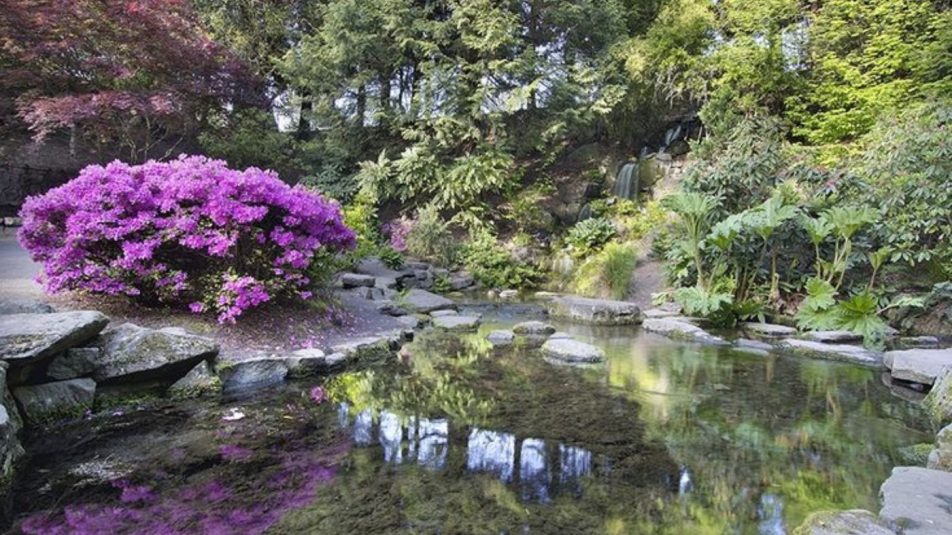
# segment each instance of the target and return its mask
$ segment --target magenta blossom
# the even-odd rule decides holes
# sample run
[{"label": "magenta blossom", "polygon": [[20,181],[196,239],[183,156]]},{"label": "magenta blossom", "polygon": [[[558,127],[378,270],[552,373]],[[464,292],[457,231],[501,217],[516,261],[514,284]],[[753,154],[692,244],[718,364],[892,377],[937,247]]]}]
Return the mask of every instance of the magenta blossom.
[{"label": "magenta blossom", "polygon": [[326,391],[320,386],[313,386],[309,392],[309,396],[311,400],[318,404],[323,403],[327,398]]},{"label": "magenta blossom", "polygon": [[173,161],[130,165],[117,161],[104,166],[88,166],[71,182],[25,201],[21,213],[24,223],[18,238],[34,259],[43,264],[43,281],[47,292],[74,290],[97,294],[126,296],[146,304],[172,304],[199,313],[215,311],[220,322],[232,322],[246,311],[279,296],[308,299],[310,280],[306,273],[319,253],[344,251],[355,244],[355,234],[343,224],[338,205],[304,189],[289,187],[272,172],[251,168],[241,171],[229,169],[223,161],[184,155]]}]

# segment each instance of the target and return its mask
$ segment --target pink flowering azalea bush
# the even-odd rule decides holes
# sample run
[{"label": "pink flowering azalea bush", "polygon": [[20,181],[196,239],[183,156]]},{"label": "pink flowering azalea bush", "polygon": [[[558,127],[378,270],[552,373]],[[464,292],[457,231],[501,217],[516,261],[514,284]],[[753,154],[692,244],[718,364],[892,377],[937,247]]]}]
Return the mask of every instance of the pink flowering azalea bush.
[{"label": "pink flowering azalea bush", "polygon": [[355,234],[343,224],[338,205],[304,189],[290,187],[271,172],[250,168],[243,171],[229,169],[223,161],[184,155],[173,161],[130,165],[120,162],[85,167],[77,178],[42,195],[27,199],[21,211],[23,223],[18,240],[44,268],[43,281],[47,292],[74,290],[106,295],[127,295],[146,305],[163,304],[185,307],[195,313],[215,312],[220,322],[234,322],[242,313],[280,296],[310,298],[311,272],[320,268],[319,260],[354,246]]}]

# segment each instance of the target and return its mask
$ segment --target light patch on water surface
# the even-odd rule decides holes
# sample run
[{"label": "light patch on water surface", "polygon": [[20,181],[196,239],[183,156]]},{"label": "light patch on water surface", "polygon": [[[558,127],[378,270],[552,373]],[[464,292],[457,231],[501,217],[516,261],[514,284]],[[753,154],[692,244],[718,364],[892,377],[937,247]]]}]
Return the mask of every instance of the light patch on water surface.
[{"label": "light patch on water surface", "polygon": [[468,440],[467,455],[467,470],[477,472],[488,472],[496,475],[503,481],[509,483],[512,479],[514,470],[516,437],[511,434],[473,428],[470,433]]}]

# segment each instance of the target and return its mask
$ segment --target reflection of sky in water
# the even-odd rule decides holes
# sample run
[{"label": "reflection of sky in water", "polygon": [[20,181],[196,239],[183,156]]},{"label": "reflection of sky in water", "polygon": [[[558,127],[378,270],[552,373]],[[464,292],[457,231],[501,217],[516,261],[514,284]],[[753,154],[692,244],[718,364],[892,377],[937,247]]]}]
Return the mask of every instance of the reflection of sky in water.
[{"label": "reflection of sky in water", "polygon": [[[470,431],[466,443],[466,468],[468,472],[492,474],[505,483],[515,483],[521,490],[522,500],[549,503],[553,492],[564,491],[581,496],[581,479],[597,470],[599,474],[608,475],[612,460],[602,455],[596,465],[590,450],[557,442],[558,459],[554,459],[545,441],[533,438],[519,439],[513,434],[473,427]],[[411,417],[402,421],[398,415],[388,411],[381,411],[375,423],[372,411],[365,410],[358,413],[351,424],[350,408],[345,402],[338,405],[338,419],[341,426],[350,429],[356,445],[372,446],[375,426],[384,462],[394,464],[413,462],[430,469],[443,470],[447,468],[450,444],[449,437],[449,422],[444,419],[430,419]],[[557,470],[557,488],[553,488],[553,470]]]},{"label": "reflection of sky in water", "polygon": [[546,456],[546,450],[544,441],[532,438],[523,440],[521,449],[520,478],[522,485],[522,498],[526,501],[537,500],[544,503],[549,501],[549,495],[548,491],[550,480],[550,476]]},{"label": "reflection of sky in water", "polygon": [[467,454],[467,470],[472,471],[487,472],[495,474],[503,481],[508,483],[512,480],[515,460],[515,447],[516,439],[514,435],[487,430],[481,430],[477,428],[472,428],[468,439]]}]

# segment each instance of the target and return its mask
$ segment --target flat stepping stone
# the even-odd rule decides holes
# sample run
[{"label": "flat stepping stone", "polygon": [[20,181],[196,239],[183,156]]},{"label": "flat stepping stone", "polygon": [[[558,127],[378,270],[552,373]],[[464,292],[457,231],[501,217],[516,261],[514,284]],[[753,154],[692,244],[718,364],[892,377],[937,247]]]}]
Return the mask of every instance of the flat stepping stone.
[{"label": "flat stepping stone", "polygon": [[952,497],[952,473],[948,472],[918,467],[894,467],[890,476],[883,484],[880,490],[882,506],[879,515],[883,520],[903,527],[902,534],[907,535],[946,535],[952,532],[952,515],[949,511],[949,502]]},{"label": "flat stepping stone", "polygon": [[594,363],[601,362],[605,356],[603,350],[597,347],[580,341],[568,339],[550,339],[543,344],[541,349],[544,356],[553,359],[564,362],[573,363]]},{"label": "flat stepping stone", "polygon": [[649,332],[660,334],[673,339],[678,340],[713,345],[727,345],[728,343],[723,339],[713,335],[698,326],[683,320],[674,318],[653,318],[644,320],[642,328]]},{"label": "flat stepping stone", "polygon": [[422,289],[415,288],[408,291],[406,295],[402,298],[402,304],[408,309],[413,312],[422,313],[430,313],[437,310],[452,309],[456,310],[457,306],[453,301],[441,296]]},{"label": "flat stepping stone", "polygon": [[909,350],[887,351],[883,357],[883,364],[889,369],[893,378],[911,382],[932,385],[938,375],[940,375],[945,367],[952,366],[952,349],[907,349]]},{"label": "flat stepping stone", "polygon": [[344,273],[341,277],[341,283],[344,289],[363,287],[374,287],[376,282],[375,277],[368,275],[352,273]]},{"label": "flat stepping stone", "polygon": [[842,344],[831,344],[799,339],[789,338],[781,341],[778,346],[796,354],[813,358],[818,358],[837,361],[853,363],[876,368],[882,367],[882,355],[859,346]]},{"label": "flat stepping stone", "polygon": [[852,331],[836,330],[828,330],[826,331],[810,331],[802,333],[799,338],[810,341],[825,343],[851,343],[862,342],[863,336]]},{"label": "flat stepping stone", "polygon": [[681,312],[674,310],[665,309],[657,308],[651,308],[653,309],[648,309],[643,312],[644,318],[665,318],[681,316]]},{"label": "flat stepping stone", "polygon": [[495,347],[506,347],[513,344],[515,337],[514,333],[512,331],[504,330],[496,330],[489,333],[485,338]]},{"label": "flat stepping stone", "polygon": [[549,313],[554,317],[558,317],[580,322],[598,325],[628,325],[641,323],[643,317],[639,308],[636,304],[628,302],[587,298],[576,296],[560,296],[552,298],[547,305]]},{"label": "flat stepping stone", "polygon": [[432,323],[435,328],[451,331],[456,331],[469,332],[477,330],[480,324],[480,318],[476,316],[443,315],[433,318]]},{"label": "flat stepping stone", "polygon": [[71,347],[78,346],[100,333],[110,320],[98,311],[72,311],[70,312],[27,314],[12,314],[0,315],[0,360],[9,361],[12,365],[25,364],[41,360],[62,352]]},{"label": "flat stepping stone", "polygon": [[431,317],[435,318],[439,317],[452,316],[459,315],[458,311],[454,310],[437,310],[430,313]]},{"label": "flat stepping stone", "polygon": [[741,328],[748,333],[757,336],[767,338],[782,338],[795,335],[797,332],[796,328],[787,326],[767,323],[751,322],[746,322],[741,324]]},{"label": "flat stepping stone", "polygon": [[550,335],[556,332],[556,328],[551,325],[540,321],[527,321],[516,324],[512,329],[515,334],[522,335]]}]

